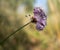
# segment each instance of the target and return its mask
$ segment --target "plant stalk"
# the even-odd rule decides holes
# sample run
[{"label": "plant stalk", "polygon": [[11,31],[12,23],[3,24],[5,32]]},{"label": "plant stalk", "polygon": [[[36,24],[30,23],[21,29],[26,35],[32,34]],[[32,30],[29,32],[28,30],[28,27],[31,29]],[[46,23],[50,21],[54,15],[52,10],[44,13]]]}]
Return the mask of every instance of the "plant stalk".
[{"label": "plant stalk", "polygon": [[6,42],[6,40],[16,33],[17,32],[22,29],[26,26],[31,23],[31,21],[21,27],[19,28],[8,36],[1,42],[0,41],[0,45],[1,45]]}]

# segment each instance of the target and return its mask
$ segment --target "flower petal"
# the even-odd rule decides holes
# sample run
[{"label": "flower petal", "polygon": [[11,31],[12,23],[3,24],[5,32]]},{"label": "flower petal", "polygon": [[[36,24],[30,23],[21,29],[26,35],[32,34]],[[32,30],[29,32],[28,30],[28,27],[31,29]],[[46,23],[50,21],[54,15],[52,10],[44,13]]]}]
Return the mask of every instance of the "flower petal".
[{"label": "flower petal", "polygon": [[44,26],[37,22],[36,25],[36,29],[39,30],[43,30]]}]

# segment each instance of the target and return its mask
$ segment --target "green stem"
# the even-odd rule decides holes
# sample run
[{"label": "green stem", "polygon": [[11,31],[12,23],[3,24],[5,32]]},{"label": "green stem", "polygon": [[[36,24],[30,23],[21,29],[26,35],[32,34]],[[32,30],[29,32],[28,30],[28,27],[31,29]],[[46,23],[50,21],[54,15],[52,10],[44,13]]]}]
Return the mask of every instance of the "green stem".
[{"label": "green stem", "polygon": [[11,34],[5,38],[1,43],[0,41],[0,45],[1,45],[9,38],[17,32],[26,26],[31,23],[31,21],[21,27],[19,28]]}]

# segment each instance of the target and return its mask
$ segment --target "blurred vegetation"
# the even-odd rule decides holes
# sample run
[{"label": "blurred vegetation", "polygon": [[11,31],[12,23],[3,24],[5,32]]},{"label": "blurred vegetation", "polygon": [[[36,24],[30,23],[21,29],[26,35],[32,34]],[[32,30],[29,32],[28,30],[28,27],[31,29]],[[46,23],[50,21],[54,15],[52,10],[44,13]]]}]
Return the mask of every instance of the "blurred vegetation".
[{"label": "blurred vegetation", "polygon": [[[32,23],[27,26],[20,31],[16,33],[16,34],[12,36],[2,45],[0,45],[0,50],[60,50],[60,5],[59,7],[60,3],[60,0],[47,0],[48,13],[47,16],[48,16],[47,20],[47,24],[46,28],[42,31],[38,31],[35,29],[35,25],[33,24]],[[33,7],[35,0],[0,0],[0,42],[4,40],[2,39],[4,39],[9,35],[20,27],[27,23],[30,19],[30,17],[26,17],[24,16],[27,14],[27,16],[30,16],[28,14],[31,14],[32,17],[33,15],[32,11],[33,13]],[[19,12],[19,15],[17,12],[17,9],[20,7],[22,6],[20,5],[24,5],[24,8],[22,7],[24,10],[25,11]],[[21,9],[18,10],[19,11],[21,11]]]}]

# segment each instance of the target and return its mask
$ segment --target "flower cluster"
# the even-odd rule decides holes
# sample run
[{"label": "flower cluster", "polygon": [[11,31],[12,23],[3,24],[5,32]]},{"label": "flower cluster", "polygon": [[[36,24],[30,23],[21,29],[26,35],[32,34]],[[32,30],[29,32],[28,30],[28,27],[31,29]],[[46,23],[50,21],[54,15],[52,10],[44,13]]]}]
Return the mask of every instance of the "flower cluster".
[{"label": "flower cluster", "polygon": [[43,30],[46,24],[47,17],[45,13],[40,7],[36,7],[35,9],[34,7],[34,11],[33,14],[34,12],[34,17],[31,19],[33,19],[32,22],[35,23],[36,23],[36,29],[39,30]]}]

